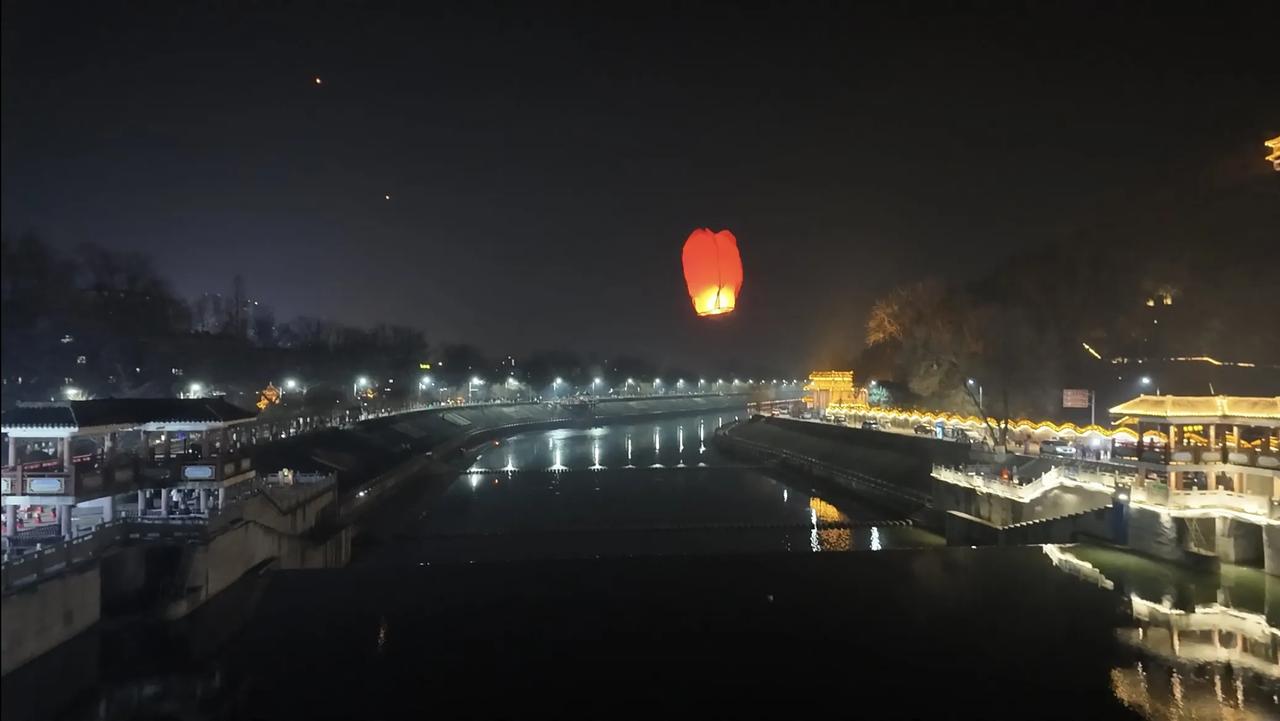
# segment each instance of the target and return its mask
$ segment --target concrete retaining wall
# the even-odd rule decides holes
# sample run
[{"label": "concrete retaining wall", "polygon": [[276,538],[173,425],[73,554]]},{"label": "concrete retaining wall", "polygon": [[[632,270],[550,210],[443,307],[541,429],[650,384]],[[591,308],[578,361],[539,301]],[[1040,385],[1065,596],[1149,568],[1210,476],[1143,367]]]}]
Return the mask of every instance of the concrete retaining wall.
[{"label": "concrete retaining wall", "polygon": [[0,674],[5,674],[78,635],[100,620],[100,568],[95,564],[69,571],[49,580],[4,596],[0,624]]},{"label": "concrete retaining wall", "polygon": [[1183,555],[1185,529],[1170,514],[1147,508],[1131,507],[1129,513],[1129,546],[1140,553],[1165,560],[1180,561]]},{"label": "concrete retaining wall", "polygon": [[350,531],[342,529],[322,542],[314,542],[307,538],[287,534],[265,525],[251,521],[237,524],[225,530],[204,544],[190,548],[181,572],[181,597],[169,603],[163,611],[163,616],[170,620],[184,617],[232,585],[253,569],[268,566],[289,569],[339,567],[346,564],[350,554]]},{"label": "concrete retaining wall", "polygon": [[1280,525],[1267,525],[1262,528],[1263,538],[1263,547],[1264,567],[1267,573],[1274,576],[1280,576]]},{"label": "concrete retaining wall", "polygon": [[755,416],[727,429],[723,435],[730,441],[736,440],[812,458],[831,466],[848,469],[892,487],[896,487],[912,496],[928,497],[933,492],[931,472],[935,453],[949,456],[959,448],[941,448],[935,444],[956,445],[932,439],[903,436],[786,419]]},{"label": "concrete retaining wall", "polygon": [[1026,545],[1052,543],[1073,543],[1085,537],[1110,541],[1112,508],[1104,507],[1071,515],[1005,526],[998,525],[981,518],[958,511],[947,511],[945,515],[945,535],[948,545],[958,546],[969,545]]}]

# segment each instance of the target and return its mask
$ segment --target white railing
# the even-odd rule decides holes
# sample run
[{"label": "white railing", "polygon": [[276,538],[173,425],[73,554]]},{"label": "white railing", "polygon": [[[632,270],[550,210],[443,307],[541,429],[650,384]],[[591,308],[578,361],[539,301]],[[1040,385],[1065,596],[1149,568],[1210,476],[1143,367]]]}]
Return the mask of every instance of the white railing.
[{"label": "white railing", "polygon": [[941,466],[934,466],[932,473],[934,477],[945,482],[969,487],[982,492],[998,495],[1025,503],[1035,499],[1052,489],[1064,486],[1080,487],[1104,493],[1114,492],[1119,476],[1075,469],[1052,468],[1031,483],[1021,485],[976,472],[967,472]]},{"label": "white railing", "polygon": [[1189,509],[1224,509],[1265,516],[1269,514],[1271,500],[1267,497],[1222,490],[1191,491],[1174,491],[1170,494],[1169,503],[1170,508]]}]

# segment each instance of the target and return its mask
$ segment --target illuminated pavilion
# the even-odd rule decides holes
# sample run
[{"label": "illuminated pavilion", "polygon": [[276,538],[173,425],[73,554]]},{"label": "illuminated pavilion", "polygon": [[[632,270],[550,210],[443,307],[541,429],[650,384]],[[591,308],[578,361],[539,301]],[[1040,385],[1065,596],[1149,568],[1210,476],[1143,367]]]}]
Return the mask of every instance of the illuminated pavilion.
[{"label": "illuminated pavilion", "polygon": [[[1110,409],[1110,413],[1120,417],[1119,423],[1134,426],[1138,440],[1136,484],[1144,485],[1153,481],[1165,484],[1171,491],[1198,490],[1212,494],[1233,494],[1267,500],[1272,507],[1278,502],[1277,481],[1280,477],[1280,397],[1188,396],[1142,395]],[[1203,474],[1206,485],[1203,489],[1194,484],[1198,474]]]},{"label": "illuminated pavilion", "polygon": [[804,388],[805,394],[805,403],[817,413],[821,414],[830,406],[848,407],[866,405],[865,390],[855,388],[853,370],[812,371]]}]

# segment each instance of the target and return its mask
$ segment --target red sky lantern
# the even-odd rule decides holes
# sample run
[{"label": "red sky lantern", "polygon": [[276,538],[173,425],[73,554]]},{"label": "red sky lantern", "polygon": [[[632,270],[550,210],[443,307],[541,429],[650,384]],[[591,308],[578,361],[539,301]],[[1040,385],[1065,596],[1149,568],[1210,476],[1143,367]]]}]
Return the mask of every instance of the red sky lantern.
[{"label": "red sky lantern", "polygon": [[693,230],[684,245],[682,257],[684,273],[690,297],[698,316],[726,314],[734,310],[739,292],[743,282],[743,270],[735,236],[728,229],[715,233],[706,228]]}]

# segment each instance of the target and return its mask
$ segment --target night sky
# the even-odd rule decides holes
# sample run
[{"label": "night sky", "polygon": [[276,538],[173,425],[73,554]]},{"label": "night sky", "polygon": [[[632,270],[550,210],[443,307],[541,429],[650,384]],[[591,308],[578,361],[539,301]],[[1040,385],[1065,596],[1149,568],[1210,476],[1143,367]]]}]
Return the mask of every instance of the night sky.
[{"label": "night sky", "polygon": [[[835,6],[830,4],[760,6],[642,3],[626,6],[464,3],[175,3],[5,3],[3,23],[3,227],[7,234],[33,230],[61,247],[88,241],[148,253],[182,296],[229,290],[235,273],[283,319],[302,313],[363,325],[385,320],[423,328],[433,342],[470,340],[500,354],[546,348],[637,352],[689,363],[750,355],[792,367],[854,351],[871,300],[896,283],[930,273],[977,274],[988,258],[1132,217],[1190,187],[1227,193],[1234,178],[1267,172],[1262,141],[1280,133],[1280,78],[1274,19],[1263,7],[1209,5],[1171,17],[1168,3],[1070,3]],[[731,228],[739,240],[747,274],[737,313],[712,320],[693,317],[680,273],[680,245],[694,227]]]}]

